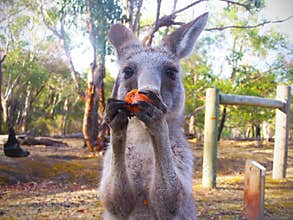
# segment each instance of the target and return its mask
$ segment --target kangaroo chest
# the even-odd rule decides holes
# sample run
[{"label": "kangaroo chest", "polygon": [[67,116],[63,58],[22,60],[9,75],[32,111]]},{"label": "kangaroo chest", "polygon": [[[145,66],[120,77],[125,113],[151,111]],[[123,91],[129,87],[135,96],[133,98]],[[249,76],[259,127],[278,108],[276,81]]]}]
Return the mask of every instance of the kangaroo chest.
[{"label": "kangaroo chest", "polygon": [[153,145],[149,134],[143,123],[135,118],[132,118],[129,122],[127,130],[126,150],[125,155],[126,168],[130,183],[135,191],[136,197],[136,205],[130,217],[131,220],[133,219],[148,220],[155,219],[155,215],[149,203],[149,188],[151,180],[154,170],[154,160]]},{"label": "kangaroo chest", "polygon": [[148,186],[152,176],[154,161],[153,145],[150,136],[143,123],[135,118],[132,118],[129,122],[127,131],[126,150],[125,154],[127,171],[129,178],[133,185],[137,193],[145,194],[148,190]]}]

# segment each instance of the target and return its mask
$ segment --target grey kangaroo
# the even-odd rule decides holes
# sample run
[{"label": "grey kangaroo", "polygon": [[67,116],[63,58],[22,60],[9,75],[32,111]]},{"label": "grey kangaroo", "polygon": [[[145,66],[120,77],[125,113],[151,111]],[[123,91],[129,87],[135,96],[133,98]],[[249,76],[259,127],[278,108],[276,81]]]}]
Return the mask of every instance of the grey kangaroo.
[{"label": "grey kangaroo", "polygon": [[[182,26],[169,35],[165,36],[158,47],[144,47],[129,29],[120,24],[116,24],[111,27],[109,33],[109,40],[116,49],[120,70],[112,92],[112,98],[108,100],[105,113],[105,121],[109,125],[111,133],[110,145],[105,154],[102,176],[99,190],[100,198],[105,209],[104,214],[104,219],[131,220],[129,219],[144,220],[161,219],[172,220],[176,219],[181,220],[185,219],[192,220],[196,219],[196,213],[192,190],[193,158],[192,152],[181,130],[185,98],[185,94],[180,71],[179,60],[191,53],[196,40],[206,25],[208,14],[205,13],[193,21]],[[139,100],[136,104],[139,109],[132,117],[123,100],[126,94],[133,89],[137,89],[148,96],[153,101],[150,103]]]}]

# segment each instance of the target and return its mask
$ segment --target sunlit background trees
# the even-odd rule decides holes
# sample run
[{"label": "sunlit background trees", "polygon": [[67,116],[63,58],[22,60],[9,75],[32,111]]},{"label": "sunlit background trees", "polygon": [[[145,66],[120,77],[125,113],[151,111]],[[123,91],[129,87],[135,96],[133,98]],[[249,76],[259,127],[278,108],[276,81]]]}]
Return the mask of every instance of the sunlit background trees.
[{"label": "sunlit background trees", "polygon": [[[270,97],[274,97],[277,83],[293,84],[292,54],[293,50],[292,37],[292,14],[285,14],[277,18],[267,16],[265,12],[272,1],[254,0],[227,1],[229,0],[193,1],[107,0],[63,0],[57,1],[29,0],[3,0],[0,4],[0,82],[1,96],[0,115],[1,133],[7,133],[8,127],[14,127],[18,133],[25,133],[35,135],[64,135],[83,132],[89,150],[101,149],[107,131],[102,120],[105,101],[109,96],[117,71],[113,62],[113,52],[107,40],[107,31],[112,23],[120,22],[130,27],[148,45],[154,45],[166,34],[177,26],[192,19],[204,11],[209,11],[209,20],[207,28],[199,40],[192,56],[182,62],[184,83],[186,88],[186,104],[185,131],[195,137],[201,138],[203,130],[204,101],[205,91],[207,87],[217,87],[224,93],[230,93]],[[263,135],[264,123],[269,124],[273,122],[274,111],[245,107],[222,108],[221,113],[223,120],[222,138],[229,138],[236,135],[245,138]],[[285,8],[293,9],[289,1],[277,1]],[[287,32],[280,32],[279,25],[289,28]]]}]

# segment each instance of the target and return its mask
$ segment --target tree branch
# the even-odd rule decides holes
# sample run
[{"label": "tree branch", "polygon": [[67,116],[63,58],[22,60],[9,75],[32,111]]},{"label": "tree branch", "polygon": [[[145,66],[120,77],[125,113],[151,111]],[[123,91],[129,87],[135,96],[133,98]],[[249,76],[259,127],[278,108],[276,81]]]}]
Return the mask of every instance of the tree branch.
[{"label": "tree branch", "polygon": [[10,14],[6,14],[6,16],[5,16],[0,19],[0,23],[2,23],[6,20],[7,20],[11,17],[16,16],[14,15],[20,14],[28,8],[24,7],[21,7],[23,8],[19,8],[19,9],[14,11]]},{"label": "tree branch", "polygon": [[43,22],[48,29],[56,36],[58,37],[62,44],[66,56],[70,66],[71,72],[71,76],[77,88],[77,92],[80,97],[84,102],[86,98],[86,97],[79,82],[79,76],[78,78],[79,73],[77,72],[73,63],[68,44],[67,43],[66,38],[66,34],[64,26],[64,22],[66,15],[65,13],[62,13],[62,15],[60,19],[60,30],[59,32],[55,26],[53,27],[47,22],[46,17],[50,18],[49,17],[45,10],[44,11],[43,0],[39,0],[39,2],[40,10]]},{"label": "tree branch", "polygon": [[88,0],[87,3],[87,27],[89,34],[90,41],[93,49],[93,60],[91,66],[91,75],[92,73],[91,80],[95,79],[94,78],[94,71],[96,70],[97,66],[97,53],[96,38],[96,34],[94,28],[94,24],[92,16],[92,12],[91,9],[93,8],[91,4],[91,0]]},{"label": "tree branch", "polygon": [[205,31],[220,31],[228,29],[251,29],[266,25],[267,24],[280,23],[284,22],[293,18],[293,16],[289,16],[289,17],[283,19],[271,21],[265,21],[261,23],[253,25],[242,25],[244,26],[238,25],[232,25],[219,27],[207,28],[206,27]]},{"label": "tree branch", "polygon": [[183,8],[173,12],[171,14],[164,16],[159,19],[158,19],[160,14],[159,9],[160,11],[161,0],[158,0],[157,14],[155,24],[154,24],[152,29],[149,33],[144,39],[143,41],[144,45],[149,46],[150,46],[155,33],[162,27],[170,27],[171,25],[178,24],[183,24],[180,22],[175,22],[176,14],[180,13],[200,3],[204,1],[209,1],[207,0],[199,0],[190,4]]},{"label": "tree branch", "polygon": [[[9,75],[9,78],[7,87],[4,95],[3,98],[6,100],[9,98],[12,91],[18,83],[21,75],[20,72],[16,77],[12,83],[11,82],[11,75]],[[11,85],[9,88],[9,84],[11,83]]]},{"label": "tree branch", "polygon": [[185,116],[187,118],[192,116],[193,114],[195,116],[196,115],[205,108],[205,105],[204,105],[197,107],[194,111],[190,113]]},{"label": "tree branch", "polygon": [[157,0],[157,5],[156,18],[154,26],[149,34],[145,37],[143,41],[144,45],[149,46],[153,43],[152,42],[154,35],[158,30],[161,27],[162,23],[162,19],[166,19],[165,20],[164,22],[168,20],[170,20],[171,19],[167,17],[169,16],[164,16],[160,19],[161,0]]},{"label": "tree branch", "polygon": [[207,0],[199,0],[197,1],[192,3],[183,8],[176,11],[171,14],[172,16],[172,14],[175,15],[184,11],[200,3],[204,1],[209,1]]},{"label": "tree branch", "polygon": [[132,30],[134,33],[137,29],[138,24],[140,19],[140,13],[143,2],[143,0],[140,0],[137,8],[136,17],[135,15],[135,20],[132,26]]},{"label": "tree branch", "polygon": [[160,16],[161,4],[161,0],[157,0],[157,10],[155,24],[155,29],[157,27],[159,22]]},{"label": "tree branch", "polygon": [[133,31],[133,16],[134,4],[134,0],[128,0],[127,2],[127,6],[129,17],[129,26]]},{"label": "tree branch", "polygon": [[250,8],[250,4],[245,4],[233,1],[227,0],[219,0],[219,1],[225,2],[229,4],[237,5],[238,6],[243,7],[248,11],[250,11],[251,7]]},{"label": "tree branch", "polygon": [[40,10],[42,18],[42,20],[45,25],[51,32],[60,39],[62,39],[62,35],[58,32],[56,27],[52,27],[48,22],[47,23],[46,16],[48,20],[50,18],[46,11],[44,10],[43,5],[43,0],[40,0],[39,2]]}]

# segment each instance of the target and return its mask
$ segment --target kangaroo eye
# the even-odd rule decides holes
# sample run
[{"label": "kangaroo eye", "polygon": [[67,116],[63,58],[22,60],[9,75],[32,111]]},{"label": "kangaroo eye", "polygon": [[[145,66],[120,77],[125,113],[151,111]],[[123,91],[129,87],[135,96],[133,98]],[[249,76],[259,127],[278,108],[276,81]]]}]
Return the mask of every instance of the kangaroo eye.
[{"label": "kangaroo eye", "polygon": [[125,79],[129,79],[133,75],[135,71],[134,67],[127,66],[123,69],[124,77]]},{"label": "kangaroo eye", "polygon": [[176,75],[178,71],[176,67],[170,66],[168,67],[166,67],[164,71],[165,71],[165,73],[170,79],[174,80],[176,79]]}]

